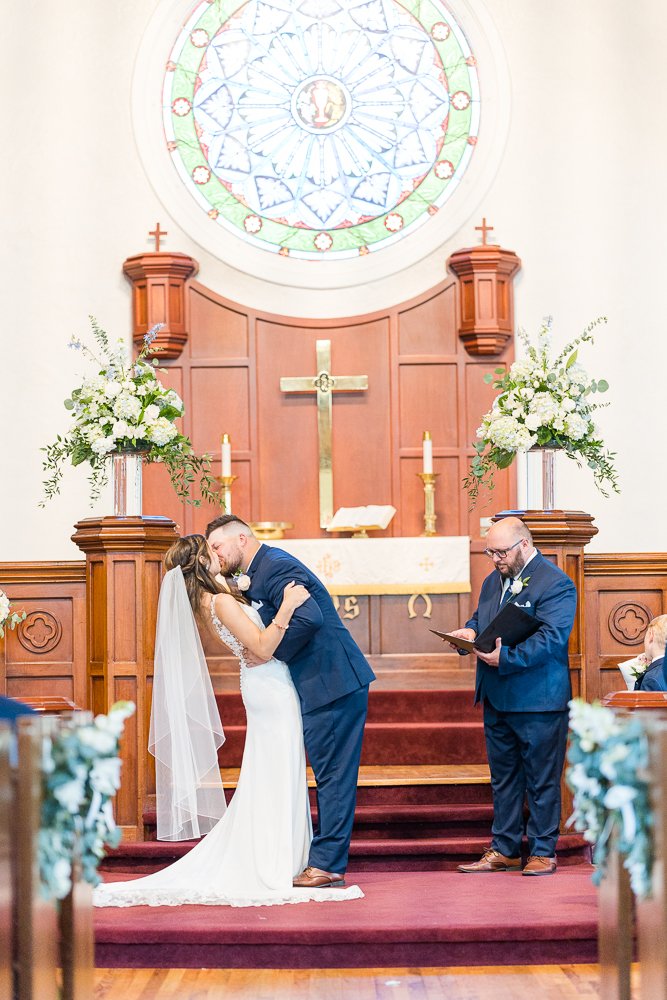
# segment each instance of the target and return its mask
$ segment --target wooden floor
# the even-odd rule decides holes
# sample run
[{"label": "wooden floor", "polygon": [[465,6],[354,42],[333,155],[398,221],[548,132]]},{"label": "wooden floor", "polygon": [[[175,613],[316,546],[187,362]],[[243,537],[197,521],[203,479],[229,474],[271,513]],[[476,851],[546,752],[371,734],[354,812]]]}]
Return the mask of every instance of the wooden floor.
[{"label": "wooden floor", "polygon": [[[516,966],[465,968],[301,970],[222,970],[96,969],[95,1000],[212,1000],[234,998],[238,1000],[536,1000],[570,1000],[599,997],[599,967],[594,965],[570,966]],[[633,967],[633,998],[639,998],[638,967]]]}]

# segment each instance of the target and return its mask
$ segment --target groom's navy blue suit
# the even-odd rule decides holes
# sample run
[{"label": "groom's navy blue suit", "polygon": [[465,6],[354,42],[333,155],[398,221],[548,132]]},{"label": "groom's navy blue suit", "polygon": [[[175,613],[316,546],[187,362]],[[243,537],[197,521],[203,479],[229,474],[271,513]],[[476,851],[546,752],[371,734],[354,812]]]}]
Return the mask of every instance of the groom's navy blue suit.
[{"label": "groom's navy blue suit", "polygon": [[[511,598],[515,604],[544,623],[534,635],[514,647],[502,647],[497,669],[478,659],[475,700],[483,702],[485,734],[493,793],[494,813],[492,846],[507,858],[520,857],[523,829],[523,802],[527,797],[530,814],[527,829],[530,856],[554,857],[560,821],[560,782],[565,753],[568,721],[567,708],[571,693],[568,658],[568,641],[573,625],[577,601],[576,589],[568,576],[538,552],[518,575],[528,581],[519,594]],[[466,625],[479,635],[498,613],[504,578],[495,570],[483,581],[478,608]]]},{"label": "groom's navy blue suit", "polygon": [[321,582],[303,563],[280,548],[261,545],[247,571],[252,583],[247,595],[258,608],[265,626],[271,622],[282,602],[284,587],[293,580],[307,588],[311,596],[293,615],[288,628],[274,655],[287,663],[301,702],[306,750],[317,781],[318,822],[309,856],[309,864],[327,872],[344,873],[346,869],[355,808],[358,770],[368,701],[368,686],[375,676],[364,656],[338,615],[327,591]]}]

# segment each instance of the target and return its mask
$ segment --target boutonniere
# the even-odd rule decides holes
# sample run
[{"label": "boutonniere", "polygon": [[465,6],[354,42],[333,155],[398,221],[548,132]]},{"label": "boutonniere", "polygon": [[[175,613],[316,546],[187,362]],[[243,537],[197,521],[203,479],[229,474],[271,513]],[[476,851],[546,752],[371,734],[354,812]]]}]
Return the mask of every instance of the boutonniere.
[{"label": "boutonniere", "polygon": [[530,579],[530,576],[523,578],[519,578],[513,581],[510,586],[510,591],[513,596],[519,595],[527,585]]},{"label": "boutonniere", "polygon": [[245,592],[250,588],[251,584],[251,580],[249,576],[245,574],[241,573],[233,576],[233,580],[237,588],[241,592]]},{"label": "boutonniere", "polygon": [[637,679],[645,673],[649,665],[647,661],[645,653],[641,653],[629,661],[624,661],[624,665],[630,667],[630,672],[635,679]]}]

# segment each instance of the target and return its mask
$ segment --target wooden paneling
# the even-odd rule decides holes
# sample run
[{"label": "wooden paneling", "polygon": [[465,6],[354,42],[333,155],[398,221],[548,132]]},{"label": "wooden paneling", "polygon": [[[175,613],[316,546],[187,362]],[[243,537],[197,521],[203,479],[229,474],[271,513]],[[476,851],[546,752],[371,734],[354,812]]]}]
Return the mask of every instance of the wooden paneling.
[{"label": "wooden paneling", "polygon": [[51,695],[62,695],[83,708],[87,702],[85,612],[85,564],[81,562],[33,562],[29,563],[0,563],[0,586],[19,609],[27,611],[27,618],[13,631],[7,632],[5,640],[0,642],[0,690],[11,697]]},{"label": "wooden paneling", "polygon": [[585,557],[586,647],[587,695],[590,701],[613,691],[626,689],[618,667],[619,662],[630,659],[642,651],[645,631],[650,619],[667,612],[667,554],[593,554]]},{"label": "wooden paneling", "polygon": [[[479,535],[479,511],[471,514],[460,484],[468,469],[476,429],[494,394],[483,382],[484,373],[513,359],[513,345],[488,362],[473,361],[458,336],[456,313],[457,284],[451,276],[424,294],[389,310],[336,320],[298,319],[251,311],[192,280],[187,287],[187,343],[178,361],[165,363],[168,371],[179,368],[179,387],[186,406],[185,428],[198,452],[211,452],[213,474],[220,475],[219,437],[226,431],[232,439],[233,511],[249,520],[285,520],[295,525],[290,537],[319,537],[322,533],[319,526],[317,413],[314,394],[286,395],[279,390],[280,376],[316,374],[316,340],[330,339],[333,374],[367,374],[369,390],[334,394],[332,445],[335,507],[389,502],[398,509],[388,535],[420,534],[423,529],[423,489],[415,474],[420,468],[422,431],[431,430],[436,471],[441,474],[436,490],[439,533]],[[163,468],[150,466],[145,473],[146,511],[171,517],[183,533],[203,530],[217,509],[185,507],[175,500]],[[514,477],[505,471],[497,477],[497,488],[486,514],[515,505]]]}]

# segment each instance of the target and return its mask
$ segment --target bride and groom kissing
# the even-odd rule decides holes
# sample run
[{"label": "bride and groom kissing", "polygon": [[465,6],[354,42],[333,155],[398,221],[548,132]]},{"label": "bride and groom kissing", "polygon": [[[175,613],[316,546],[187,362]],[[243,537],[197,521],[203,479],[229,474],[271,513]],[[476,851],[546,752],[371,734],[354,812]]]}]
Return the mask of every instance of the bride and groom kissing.
[{"label": "bride and groom kissing", "polygon": [[[354,816],[358,772],[372,670],[340,618],[324,585],[298,560],[280,548],[260,544],[247,524],[234,515],[222,515],[207,525],[206,534],[181,537],[165,555],[166,570],[159,601],[149,750],[155,755],[158,838],[180,840],[207,834],[195,847],[170,867],[134,881],[104,884],[95,890],[94,903],[99,906],[166,905],[201,903],[240,906],[358,898],[364,895],[358,887],[343,888]],[[240,687],[247,718],[246,742],[237,787],[227,809],[219,776],[217,751],[224,739],[200,636],[228,647],[240,662]],[[313,834],[306,776],[306,750],[317,784],[317,828]],[[220,576],[231,577],[241,570],[251,582],[243,594],[220,584]]]}]

